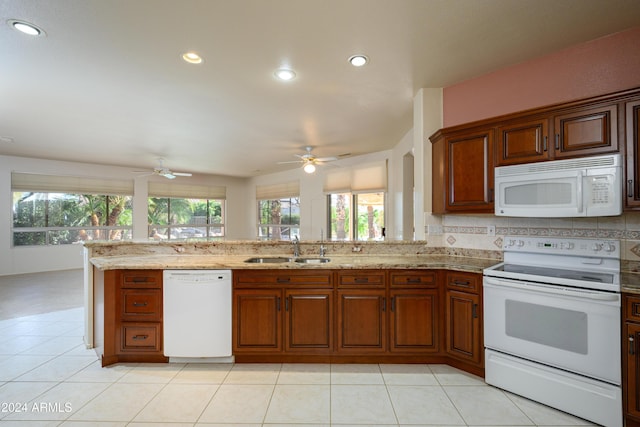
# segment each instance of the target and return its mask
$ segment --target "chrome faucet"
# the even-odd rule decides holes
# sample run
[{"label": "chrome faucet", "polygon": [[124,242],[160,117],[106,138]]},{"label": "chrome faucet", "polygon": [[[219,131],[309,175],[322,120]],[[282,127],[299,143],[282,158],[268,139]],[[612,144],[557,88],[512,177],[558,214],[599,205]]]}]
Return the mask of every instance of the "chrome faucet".
[{"label": "chrome faucet", "polygon": [[292,243],[294,247],[294,254],[293,254],[296,258],[300,256],[300,254],[299,239],[297,235],[296,235],[292,241]]},{"label": "chrome faucet", "polygon": [[324,245],[324,238],[323,229],[321,229],[321,242],[319,250],[319,253],[320,257],[324,257],[326,252],[326,249]]}]

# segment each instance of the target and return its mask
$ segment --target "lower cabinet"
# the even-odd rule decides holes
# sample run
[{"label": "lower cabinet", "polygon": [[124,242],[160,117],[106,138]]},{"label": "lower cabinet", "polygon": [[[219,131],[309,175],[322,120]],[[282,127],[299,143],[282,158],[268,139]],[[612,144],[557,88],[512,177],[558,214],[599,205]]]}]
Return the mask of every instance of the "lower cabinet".
[{"label": "lower cabinet", "polygon": [[338,352],[367,354],[385,352],[387,348],[386,303],[386,293],[384,289],[374,289],[363,288],[357,289],[337,290],[338,304]]},{"label": "lower cabinet", "polygon": [[104,366],[119,362],[164,362],[168,360],[163,353],[163,347],[162,270],[111,270],[103,271],[95,270],[94,294],[95,298],[94,325],[95,348]]},{"label": "lower cabinet", "polygon": [[333,302],[332,275],[330,271],[322,272],[296,271],[277,272],[273,270],[249,270],[234,272],[233,315],[233,354],[257,354],[289,352],[309,352],[315,354],[333,351]]},{"label": "lower cabinet", "polygon": [[623,319],[624,323],[623,328],[622,353],[623,363],[622,372],[623,384],[625,423],[628,426],[640,426],[640,313],[640,295],[623,294]]},{"label": "lower cabinet", "polygon": [[446,315],[445,335],[446,339],[446,352],[449,357],[479,366],[483,365],[483,344],[482,333],[483,327],[481,313],[482,308],[481,297],[481,276],[477,274],[458,272],[447,272],[446,277],[445,311]]}]

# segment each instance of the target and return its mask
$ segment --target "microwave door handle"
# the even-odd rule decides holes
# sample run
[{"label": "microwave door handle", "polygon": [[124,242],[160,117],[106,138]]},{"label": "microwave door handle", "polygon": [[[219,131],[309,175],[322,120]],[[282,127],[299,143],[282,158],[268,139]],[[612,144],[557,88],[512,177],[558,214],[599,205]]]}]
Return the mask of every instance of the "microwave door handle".
[{"label": "microwave door handle", "polygon": [[584,205],[583,202],[583,171],[578,171],[577,188],[577,211],[578,213],[582,213]]}]

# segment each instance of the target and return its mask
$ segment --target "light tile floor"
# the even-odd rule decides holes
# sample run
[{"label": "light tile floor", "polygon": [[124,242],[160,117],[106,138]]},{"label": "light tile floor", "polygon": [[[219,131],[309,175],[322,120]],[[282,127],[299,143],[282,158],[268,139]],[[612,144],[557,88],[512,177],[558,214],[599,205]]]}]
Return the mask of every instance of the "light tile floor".
[{"label": "light tile floor", "polygon": [[347,426],[547,426],[592,425],[587,422],[486,385],[481,379],[445,365],[236,364],[120,364],[102,369],[93,350],[85,349],[81,338],[83,333],[82,308],[77,308],[4,320],[0,321],[0,427],[19,426],[177,427],[192,426],[293,427],[303,425],[307,427],[336,425]]}]

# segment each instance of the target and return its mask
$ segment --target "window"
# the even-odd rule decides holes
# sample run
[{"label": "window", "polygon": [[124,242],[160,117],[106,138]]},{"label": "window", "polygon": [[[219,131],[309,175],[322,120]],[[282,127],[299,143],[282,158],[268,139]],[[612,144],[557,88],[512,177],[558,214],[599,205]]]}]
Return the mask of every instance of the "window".
[{"label": "window", "polygon": [[98,195],[62,193],[32,192],[13,192],[13,246],[70,244],[87,240],[120,240],[131,239],[132,231],[132,196]]},{"label": "window", "polygon": [[291,240],[295,236],[299,236],[300,232],[300,214],[299,181],[292,181],[283,183],[256,186],[256,195],[258,210],[258,238],[265,240]]},{"label": "window", "polygon": [[185,198],[151,197],[148,200],[149,235],[151,239],[161,240],[220,237],[224,237],[224,200],[194,199]]},{"label": "window", "polygon": [[13,220],[11,229],[13,246],[28,246],[57,245],[70,244],[86,240],[123,240],[132,238],[132,204],[133,180],[111,180],[81,177],[45,175],[13,172],[11,175]]},{"label": "window", "polygon": [[329,213],[328,214],[328,238],[332,240],[382,240],[385,235],[384,214],[385,192],[374,192],[372,193],[339,193],[327,195]]},{"label": "window", "polygon": [[300,202],[298,196],[289,198],[258,200],[258,217],[259,215],[258,236],[260,239],[271,240],[290,240],[295,236],[299,236],[300,216]]},{"label": "window", "polygon": [[149,231],[149,239],[163,240],[196,238],[217,238],[224,237],[225,233],[224,223],[225,211],[226,187],[183,184],[178,184],[166,180],[157,182],[149,182],[148,217]]}]

